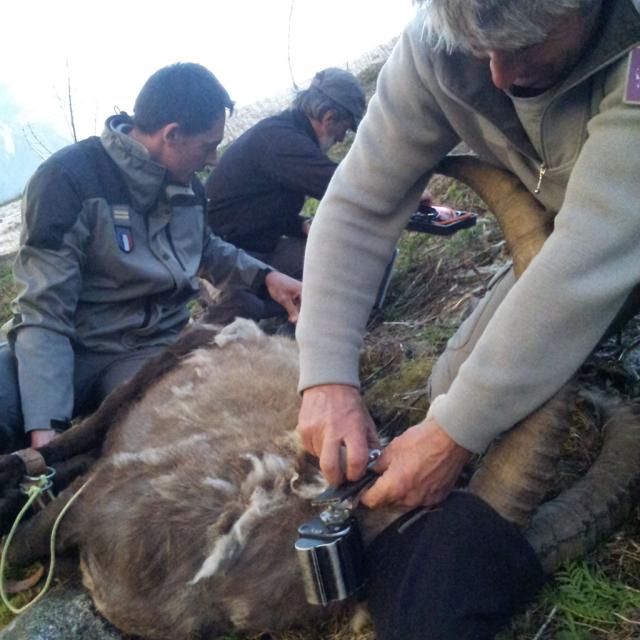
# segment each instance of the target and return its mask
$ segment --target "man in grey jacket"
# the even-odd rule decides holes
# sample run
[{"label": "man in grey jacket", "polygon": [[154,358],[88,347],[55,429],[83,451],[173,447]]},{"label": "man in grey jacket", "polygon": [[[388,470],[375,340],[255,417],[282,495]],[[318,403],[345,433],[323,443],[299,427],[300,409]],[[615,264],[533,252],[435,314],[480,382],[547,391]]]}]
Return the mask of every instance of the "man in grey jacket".
[{"label": "man in grey jacket", "polygon": [[[370,507],[392,502],[412,506],[438,504],[446,497],[471,453],[484,451],[491,441],[547,400],[568,380],[592,350],[640,278],[640,144],[640,16],[632,0],[424,0],[380,74],[378,85],[350,152],[336,172],[310,231],[305,266],[305,298],[297,333],[301,354],[301,389],[304,393],[298,428],[306,448],[320,458],[320,467],[332,484],[364,474],[368,447],[376,443],[375,429],[359,395],[358,356],[366,321],[388,256],[415,205],[432,168],[462,139],[483,158],[516,174],[547,210],[556,214],[554,232],[517,284],[506,274],[495,288],[500,305],[482,332],[488,308],[482,307],[452,340],[432,379],[432,403],[427,417],[390,443],[380,459],[381,476],[362,499]],[[340,450],[346,446],[346,468],[342,468]]]},{"label": "man in grey jacket", "polygon": [[26,431],[34,448],[47,443],[76,414],[90,410],[120,382],[134,374],[144,361],[173,342],[190,318],[186,303],[198,293],[198,274],[218,284],[234,280],[258,291],[265,288],[270,296],[286,308],[292,320],[296,321],[301,284],[212,235],[205,220],[205,192],[194,172],[216,161],[216,149],[223,136],[226,111],[234,107],[226,91],[209,70],[192,63],[167,66],[149,77],[136,100],[133,119],[124,114],[108,118],[102,137],[92,137],[59,151],[42,164],[31,179],[23,196],[23,230],[13,274],[20,287],[7,344],[0,346],[0,453],[24,443]]}]

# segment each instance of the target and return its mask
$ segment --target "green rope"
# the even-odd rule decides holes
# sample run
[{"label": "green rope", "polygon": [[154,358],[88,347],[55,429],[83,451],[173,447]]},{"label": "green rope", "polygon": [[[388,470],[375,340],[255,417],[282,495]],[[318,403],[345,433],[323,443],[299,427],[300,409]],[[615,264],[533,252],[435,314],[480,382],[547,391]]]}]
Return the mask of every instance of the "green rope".
[{"label": "green rope", "polygon": [[16,608],[10,603],[4,588],[4,580],[6,561],[8,550],[19,524],[27,511],[31,506],[50,486],[49,478],[43,474],[27,491],[28,500],[19,513],[6,540],[0,559],[0,596],[5,606],[15,615],[21,613],[39,601],[45,594],[50,586],[53,576],[55,565],[55,540],[60,522],[68,510],[85,488],[91,479],[87,480],[70,499],[56,518],[52,529],[50,541],[50,553],[51,559],[48,574],[44,585],[41,591],[33,600],[22,607]]}]

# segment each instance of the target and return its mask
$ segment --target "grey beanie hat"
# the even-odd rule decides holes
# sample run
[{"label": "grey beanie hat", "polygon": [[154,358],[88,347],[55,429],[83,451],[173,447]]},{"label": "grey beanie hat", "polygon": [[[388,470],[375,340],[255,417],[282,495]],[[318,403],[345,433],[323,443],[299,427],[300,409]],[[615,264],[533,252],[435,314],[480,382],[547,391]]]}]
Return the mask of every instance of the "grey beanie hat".
[{"label": "grey beanie hat", "polygon": [[364,91],[353,74],[344,70],[337,68],[328,68],[316,73],[309,88],[315,88],[331,100],[351,114],[354,120],[354,126],[357,127],[364,114],[366,104]]}]

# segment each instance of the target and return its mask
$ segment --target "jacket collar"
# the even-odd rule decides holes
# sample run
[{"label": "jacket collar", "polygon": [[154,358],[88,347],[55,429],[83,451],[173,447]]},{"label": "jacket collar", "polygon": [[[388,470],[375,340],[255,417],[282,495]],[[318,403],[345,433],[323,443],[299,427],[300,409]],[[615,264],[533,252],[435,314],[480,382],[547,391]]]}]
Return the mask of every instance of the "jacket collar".
[{"label": "jacket collar", "polygon": [[121,171],[124,180],[130,193],[133,207],[139,211],[145,212],[151,209],[157,201],[165,182],[166,176],[166,169],[152,161],[146,148],[127,134],[133,123],[130,117],[125,114],[118,114],[107,119],[104,130],[101,136],[101,142],[106,152]]},{"label": "jacket collar", "polygon": [[297,128],[302,131],[319,146],[319,141],[308,116],[304,113],[295,109],[288,109],[283,112],[283,114],[289,114],[291,119],[296,127]]},{"label": "jacket collar", "polygon": [[560,91],[567,90],[628,53],[632,48],[640,43],[640,14],[631,0],[605,0],[601,9],[601,18],[597,33],[593,39],[593,46],[589,48],[581,61],[564,81],[560,87]]},{"label": "jacket collar", "polygon": [[[515,146],[531,158],[537,156],[517,116],[511,99],[492,84],[488,62],[455,51],[453,54],[440,53],[435,55],[434,63],[435,73],[444,90],[458,101],[468,105],[481,115],[498,126]],[[631,0],[605,0],[602,5],[599,28],[584,56],[570,74],[557,88],[555,98],[624,55],[640,41],[640,15]]]}]

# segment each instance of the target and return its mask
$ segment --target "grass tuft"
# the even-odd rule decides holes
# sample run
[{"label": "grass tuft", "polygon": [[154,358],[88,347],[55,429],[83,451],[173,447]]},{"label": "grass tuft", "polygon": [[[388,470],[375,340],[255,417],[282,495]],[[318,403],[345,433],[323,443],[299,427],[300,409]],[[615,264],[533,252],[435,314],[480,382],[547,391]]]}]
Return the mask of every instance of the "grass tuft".
[{"label": "grass tuft", "polygon": [[604,574],[597,566],[591,566],[584,559],[569,564],[554,574],[554,585],[546,587],[542,597],[549,607],[555,607],[559,623],[558,638],[562,633],[567,638],[580,636],[586,631],[591,632],[609,633],[626,626],[640,613],[640,591]]},{"label": "grass tuft", "polygon": [[11,302],[17,294],[17,287],[13,279],[11,263],[6,262],[4,263],[0,260],[0,326],[11,317]]}]

